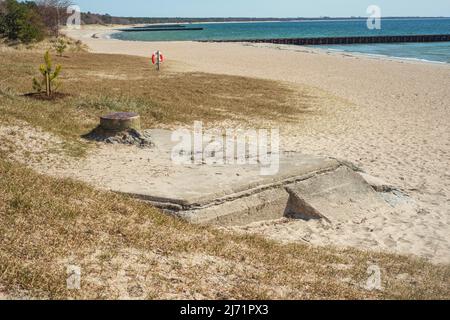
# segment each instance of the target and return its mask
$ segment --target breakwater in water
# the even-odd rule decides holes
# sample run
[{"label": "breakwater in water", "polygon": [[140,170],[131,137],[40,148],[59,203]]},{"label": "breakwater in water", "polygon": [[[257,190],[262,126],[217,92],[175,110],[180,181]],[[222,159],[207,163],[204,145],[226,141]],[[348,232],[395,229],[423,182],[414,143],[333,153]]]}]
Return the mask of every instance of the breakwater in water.
[{"label": "breakwater in water", "polygon": [[119,29],[120,31],[125,32],[154,32],[175,31],[200,31],[205,29],[202,27],[187,27],[184,25],[171,24],[173,25],[154,25],[140,26],[130,27],[132,28]]},{"label": "breakwater in water", "polygon": [[289,45],[333,45],[356,44],[387,43],[415,43],[438,42],[450,42],[450,34],[443,34],[439,35],[404,35],[392,36],[388,35],[382,36],[368,36],[346,37],[330,37],[308,38],[292,38],[270,39],[251,39],[229,40],[203,40],[200,42],[239,42],[262,43],[282,44]]}]

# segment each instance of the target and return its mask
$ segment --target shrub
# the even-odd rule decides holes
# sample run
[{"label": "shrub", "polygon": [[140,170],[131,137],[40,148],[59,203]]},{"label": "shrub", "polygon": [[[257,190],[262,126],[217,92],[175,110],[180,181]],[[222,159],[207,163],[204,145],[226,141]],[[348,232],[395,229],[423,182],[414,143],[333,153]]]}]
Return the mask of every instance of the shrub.
[{"label": "shrub", "polygon": [[62,69],[61,65],[57,65],[53,71],[53,68],[51,58],[49,51],[47,51],[44,56],[45,64],[42,64],[39,69],[43,77],[42,81],[38,81],[35,77],[33,80],[33,88],[39,93],[43,92],[43,88],[45,88],[46,97],[50,97],[57,90],[58,86],[56,79],[59,75]]},{"label": "shrub", "polygon": [[33,0],[37,7],[36,11],[40,14],[49,35],[59,37],[60,34],[59,31],[61,23],[66,22],[69,15],[67,12],[67,8],[73,3],[69,0]]},{"label": "shrub", "polygon": [[64,53],[67,48],[67,44],[65,40],[61,38],[58,38],[54,45],[54,48],[57,53],[60,57],[62,57]]},{"label": "shrub", "polygon": [[28,2],[22,3],[15,0],[6,0],[1,10],[0,19],[0,35],[9,39],[10,40],[18,40],[25,43],[29,43],[33,41],[40,41],[44,39],[46,33],[46,29],[42,21],[41,17],[36,10],[36,5],[32,2]]}]

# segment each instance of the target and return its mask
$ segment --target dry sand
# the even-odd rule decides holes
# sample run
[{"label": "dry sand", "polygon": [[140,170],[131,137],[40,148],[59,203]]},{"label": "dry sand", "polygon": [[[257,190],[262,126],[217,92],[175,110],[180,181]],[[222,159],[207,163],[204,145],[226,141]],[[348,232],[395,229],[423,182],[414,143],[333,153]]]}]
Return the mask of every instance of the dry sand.
[{"label": "dry sand", "polygon": [[[323,105],[324,115],[320,117],[313,117],[300,125],[289,125],[283,129],[282,144],[283,150],[294,150],[311,154],[341,158],[354,162],[372,176],[379,177],[408,194],[411,200],[405,208],[369,215],[365,219],[332,226],[317,222],[284,220],[261,223],[237,229],[241,231],[260,233],[279,241],[300,241],[318,245],[327,244],[418,255],[435,262],[450,263],[450,70],[449,65],[374,58],[336,53],[329,53],[307,48],[267,45],[252,45],[232,43],[158,42],[131,42],[107,39],[110,28],[96,28],[68,31],[68,35],[87,44],[93,52],[126,54],[150,57],[155,50],[161,50],[166,56],[173,71],[194,71],[255,77],[289,82],[293,85],[313,87],[349,102],[347,108],[337,105]],[[111,166],[122,161],[112,154],[109,159],[103,158]],[[136,152],[134,167],[139,164],[139,159],[147,161],[145,156]],[[93,172],[83,167],[85,174]],[[100,152],[105,158],[109,152]],[[98,38],[91,38],[94,33]]]}]

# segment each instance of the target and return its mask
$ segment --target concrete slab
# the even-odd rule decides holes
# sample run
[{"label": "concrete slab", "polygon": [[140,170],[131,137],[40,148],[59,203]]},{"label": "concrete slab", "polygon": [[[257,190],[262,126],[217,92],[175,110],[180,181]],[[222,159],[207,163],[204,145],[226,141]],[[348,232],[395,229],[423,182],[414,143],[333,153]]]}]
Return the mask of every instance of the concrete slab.
[{"label": "concrete slab", "polygon": [[379,178],[375,177],[372,176],[362,172],[358,172],[364,180],[370,185],[378,192],[390,192],[394,190],[396,189],[393,185],[386,182]]},{"label": "concrete slab", "polygon": [[341,165],[334,159],[323,159],[312,156],[296,153],[280,153],[279,173],[271,176],[261,176],[261,166],[257,164],[238,165],[234,164],[215,164],[211,165],[201,164],[176,165],[171,162],[171,154],[176,143],[171,141],[171,132],[164,130],[148,130],[155,144],[155,149],[149,150],[153,163],[164,163],[171,168],[166,173],[147,180],[145,184],[137,183],[135,177],[126,178],[118,184],[111,186],[112,190],[128,194],[151,203],[157,207],[164,209],[190,221],[198,223],[241,224],[257,221],[282,217],[289,197],[284,188],[288,184],[310,177],[318,173],[335,169]]},{"label": "concrete slab", "polygon": [[344,165],[335,170],[316,175],[312,178],[289,185],[286,189],[290,195],[286,215],[298,219],[324,219],[329,222],[334,223],[348,221],[362,215],[367,212],[389,207],[383,199],[360,175]]},{"label": "concrete slab", "polygon": [[[277,186],[281,186],[321,171],[331,170],[338,167],[339,163],[335,160],[329,159],[324,159],[296,153],[281,153],[280,158],[280,169],[278,173],[272,176],[262,176],[260,172],[261,167],[259,164],[253,165],[248,164],[242,165],[228,164],[222,165],[217,164],[209,165],[203,164],[171,165],[175,168],[163,176],[159,176],[146,185],[136,184],[132,181],[121,186],[121,192],[132,194],[144,200],[152,201],[161,205],[166,204],[171,207],[185,210],[199,207],[203,207],[241,197],[246,194],[253,194]],[[153,161],[171,163],[171,151],[176,144],[170,140],[170,132],[164,130],[151,130],[151,135],[157,148],[152,151],[153,157],[159,157]]]},{"label": "concrete slab", "polygon": [[280,171],[274,176],[261,176],[259,165],[199,165],[177,166],[177,171],[170,175],[159,177],[154,185],[143,187],[131,184],[126,192],[138,195],[143,199],[163,203],[177,204],[180,209],[186,209],[205,206],[209,204],[223,202],[276,187],[283,186],[301,179],[305,179],[319,172],[335,169],[340,165],[333,160],[322,159],[300,154],[282,155],[280,162]]},{"label": "concrete slab", "polygon": [[[337,160],[320,158],[299,153],[280,153],[280,168],[277,174],[270,176],[261,175],[260,165],[215,164],[211,165],[201,164],[175,165],[171,161],[171,152],[176,143],[171,141],[171,132],[164,130],[149,130],[156,147],[150,151],[152,160],[156,163],[164,163],[168,169],[165,174],[145,179],[146,183],[136,183],[135,177],[125,178],[118,184],[111,186],[112,190],[132,195],[168,212],[194,223],[202,223],[224,225],[243,225],[253,222],[281,218],[287,214],[300,218],[311,218],[313,210],[305,210],[305,202],[312,208],[317,208],[316,217],[329,219],[333,215],[324,204],[328,201],[335,206],[342,205],[342,212],[349,208],[346,202],[361,198],[360,205],[372,203],[376,195],[373,189],[358,175]],[[304,205],[298,205],[299,199],[303,199]],[[326,213],[321,215],[321,211]]]}]

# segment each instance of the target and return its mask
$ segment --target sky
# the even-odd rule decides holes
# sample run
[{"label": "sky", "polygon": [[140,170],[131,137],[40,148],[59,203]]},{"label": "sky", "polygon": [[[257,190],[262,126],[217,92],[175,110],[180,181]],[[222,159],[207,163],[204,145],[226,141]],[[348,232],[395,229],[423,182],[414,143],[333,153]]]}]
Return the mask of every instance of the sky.
[{"label": "sky", "polygon": [[106,13],[116,16],[161,17],[317,17],[326,16],[335,17],[366,16],[366,10],[369,5],[377,5],[381,8],[383,16],[443,16],[450,17],[450,0],[356,0],[233,0],[110,0],[73,0],[74,3],[79,5],[83,12]]}]

